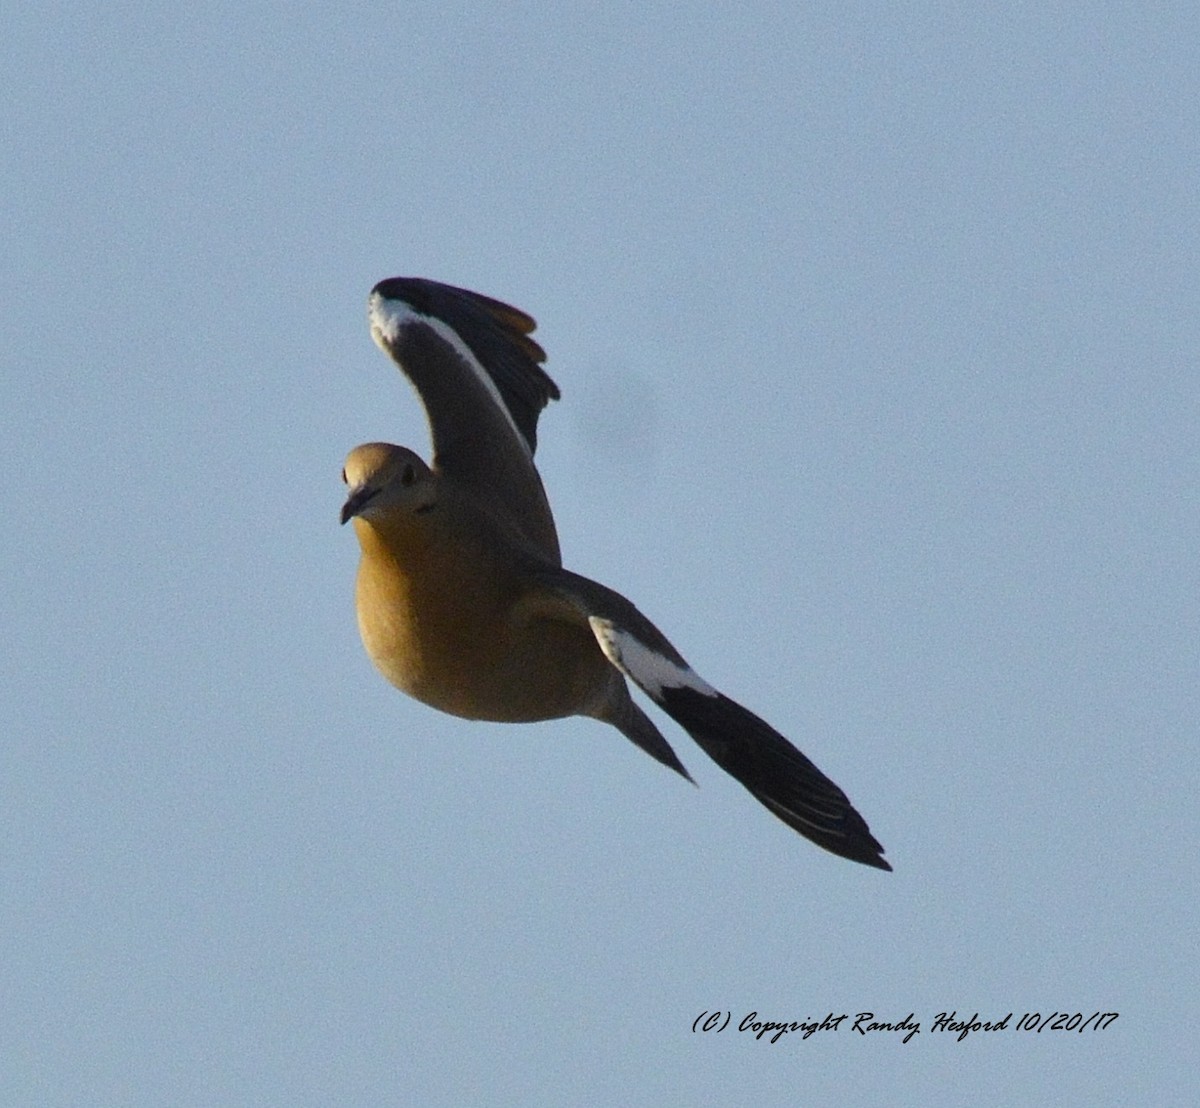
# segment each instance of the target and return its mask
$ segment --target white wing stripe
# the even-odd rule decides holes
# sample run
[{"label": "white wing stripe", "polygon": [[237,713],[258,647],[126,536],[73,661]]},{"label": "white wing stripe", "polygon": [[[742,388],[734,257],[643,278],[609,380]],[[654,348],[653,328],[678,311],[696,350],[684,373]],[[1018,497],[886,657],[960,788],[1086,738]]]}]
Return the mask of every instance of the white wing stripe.
[{"label": "white wing stripe", "polygon": [[657,699],[665,688],[689,688],[705,696],[715,697],[719,693],[687,665],[678,663],[647,646],[628,631],[617,626],[610,620],[590,615],[589,623],[603,652],[613,665],[625,673],[652,697]]},{"label": "white wing stripe", "polygon": [[531,457],[527,441],[520,431],[493,380],[461,337],[443,320],[417,312],[411,305],[401,300],[389,299],[374,291],[369,298],[369,320],[372,339],[389,357],[396,358],[392,348],[398,341],[401,332],[406,326],[417,324],[429,327],[444,341],[451,346],[485,388],[495,405],[502,413],[525,454]]}]

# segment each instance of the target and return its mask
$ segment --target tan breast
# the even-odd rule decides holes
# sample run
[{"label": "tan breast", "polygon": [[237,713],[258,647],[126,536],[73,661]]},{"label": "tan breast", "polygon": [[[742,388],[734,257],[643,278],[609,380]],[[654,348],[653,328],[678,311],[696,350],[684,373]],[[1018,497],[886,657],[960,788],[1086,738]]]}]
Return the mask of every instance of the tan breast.
[{"label": "tan breast", "polygon": [[446,532],[427,519],[419,534],[382,534],[364,519],[353,520],[363,552],[356,589],[359,629],[369,656],[386,679],[412,697],[445,712],[467,718],[517,722],[556,718],[585,711],[616,676],[586,626],[551,619],[522,616],[522,583],[511,566],[485,552],[497,550],[496,536],[482,535],[478,544],[463,534]]}]

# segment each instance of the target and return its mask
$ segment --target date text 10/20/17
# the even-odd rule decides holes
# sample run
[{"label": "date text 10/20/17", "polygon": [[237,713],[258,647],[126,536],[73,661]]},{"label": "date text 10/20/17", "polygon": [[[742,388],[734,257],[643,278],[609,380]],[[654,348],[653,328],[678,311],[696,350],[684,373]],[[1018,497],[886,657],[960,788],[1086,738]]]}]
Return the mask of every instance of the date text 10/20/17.
[{"label": "date text 10/20/17", "polygon": [[[1118,1018],[1118,1013],[1097,1011],[1086,1017],[1080,1012],[1026,1012],[1013,1025],[1011,1012],[999,1019],[981,1021],[977,1012],[969,1019],[958,1019],[956,1011],[938,1013],[928,1029],[932,1032],[952,1032],[960,1043],[974,1032],[1003,1031],[1011,1029],[1037,1032],[1048,1031],[1074,1031],[1081,1034],[1086,1030],[1102,1031]],[[756,1010],[744,1017],[736,1027],[739,1032],[749,1032],[758,1040],[768,1037],[773,1044],[789,1033],[799,1032],[801,1038],[806,1039],[818,1032],[839,1031],[844,1027],[863,1036],[878,1031],[899,1033],[905,1044],[921,1032],[921,1024],[912,1012],[900,1020],[878,1020],[873,1012],[858,1012],[850,1023],[849,1013],[835,1015],[831,1012],[823,1020],[781,1021],[760,1019]],[[730,1025],[733,1012],[704,1010],[693,1022],[692,1030],[699,1033],[722,1032]]]}]

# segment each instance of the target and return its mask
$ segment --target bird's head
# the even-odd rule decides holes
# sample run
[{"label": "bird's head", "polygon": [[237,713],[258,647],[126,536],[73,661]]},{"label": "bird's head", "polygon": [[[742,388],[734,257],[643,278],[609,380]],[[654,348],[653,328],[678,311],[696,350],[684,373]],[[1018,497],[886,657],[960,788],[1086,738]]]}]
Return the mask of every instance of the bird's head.
[{"label": "bird's head", "polygon": [[357,517],[370,521],[398,515],[428,511],[436,502],[434,474],[420,457],[407,448],[383,443],[371,443],[357,446],[346,458],[342,476],[348,488],[348,497],[341,511],[341,523]]}]

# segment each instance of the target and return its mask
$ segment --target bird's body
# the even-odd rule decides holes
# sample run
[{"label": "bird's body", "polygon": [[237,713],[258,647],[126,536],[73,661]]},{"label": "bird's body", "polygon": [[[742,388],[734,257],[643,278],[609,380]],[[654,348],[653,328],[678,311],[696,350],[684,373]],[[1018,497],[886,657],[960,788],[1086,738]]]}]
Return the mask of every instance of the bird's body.
[{"label": "bird's body", "polygon": [[533,318],[499,301],[422,279],[394,278],[377,285],[370,299],[371,334],[416,385],[429,413],[435,448],[431,467],[409,449],[377,442],[358,447],[348,456],[343,474],[350,491],[341,518],[353,521],[362,552],[356,587],[357,620],[366,650],[381,673],[400,690],[438,710],[469,719],[517,723],[584,715],[610,723],[657,760],[691,779],[670,746],[629,694],[627,676],[688,731],[704,750],[781,819],[828,851],[888,870],[879,845],[840,789],[773,728],[702,680],[657,628],[620,594],[563,568],[552,514],[533,460],[538,413],[559,391],[540,366],[545,354],[531,338]]},{"label": "bird's body", "polygon": [[[387,679],[407,694],[437,709],[463,718],[509,722],[528,722],[588,713],[598,685],[606,687],[612,670],[587,627],[543,618],[530,604],[518,567],[539,565],[539,557],[521,549],[520,538],[481,508],[441,486],[436,507],[375,526],[360,517],[353,520],[363,552],[356,588],[356,603],[361,635],[369,655]],[[514,556],[504,561],[482,555],[501,547]]]}]

